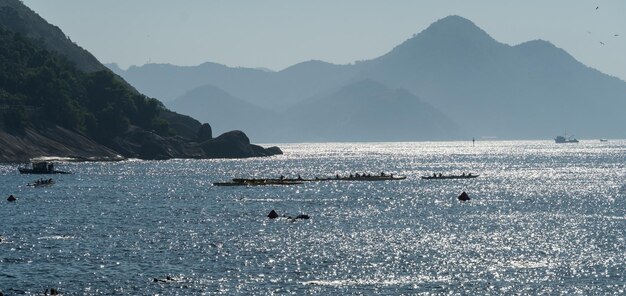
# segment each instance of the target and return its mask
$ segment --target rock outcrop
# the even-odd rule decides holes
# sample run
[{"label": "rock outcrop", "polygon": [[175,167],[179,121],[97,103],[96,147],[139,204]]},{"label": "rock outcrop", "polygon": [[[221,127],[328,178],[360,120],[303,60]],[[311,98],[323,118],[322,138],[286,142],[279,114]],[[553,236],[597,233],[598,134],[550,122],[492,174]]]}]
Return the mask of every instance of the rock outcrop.
[{"label": "rock outcrop", "polygon": [[[179,136],[167,137],[163,137],[151,132],[135,128],[130,130],[122,137],[116,139],[114,149],[121,152],[124,156],[134,158],[158,160],[174,158],[241,158],[267,156],[282,154],[282,151],[277,147],[273,147],[266,149],[258,145],[250,144],[248,137],[242,131],[233,131],[225,133],[214,139],[208,139],[202,142],[193,141]],[[204,127],[210,129],[209,125],[205,123]]]},{"label": "rock outcrop", "polygon": [[205,141],[199,144],[206,155],[211,158],[241,158],[259,156],[269,156],[282,153],[279,148],[273,147],[266,149],[257,145],[251,144],[247,136],[241,131],[231,131],[223,134],[216,138]]},{"label": "rock outcrop", "polygon": [[200,128],[197,134],[197,138],[198,142],[201,142],[212,139],[213,138],[212,133],[212,129],[210,125],[205,123]]},{"label": "rock outcrop", "polygon": [[[133,126],[123,135],[115,138],[112,143],[105,146],[96,142],[77,132],[56,126],[41,128],[28,127],[21,131],[6,131],[0,130],[0,144],[3,148],[0,154],[0,163],[11,163],[28,162],[31,158],[44,157],[51,157],[68,158],[79,161],[117,161],[129,158],[137,158],[147,160],[161,160],[175,158],[190,158],[194,159],[213,158],[241,158],[267,156],[283,154],[279,147],[264,148],[250,143],[248,138],[242,131],[234,131],[226,133],[214,139],[210,139],[200,142],[179,136],[164,137],[152,132]],[[204,129],[210,129],[207,123]]]}]

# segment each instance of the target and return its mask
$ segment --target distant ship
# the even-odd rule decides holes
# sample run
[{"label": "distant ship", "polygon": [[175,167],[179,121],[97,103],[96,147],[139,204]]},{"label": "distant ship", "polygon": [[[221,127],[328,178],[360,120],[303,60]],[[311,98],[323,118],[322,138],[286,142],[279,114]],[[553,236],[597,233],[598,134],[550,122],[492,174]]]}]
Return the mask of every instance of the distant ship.
[{"label": "distant ship", "polygon": [[555,142],[558,143],[577,143],[580,142],[576,139],[570,136],[569,137],[565,136],[558,136],[555,138]]}]

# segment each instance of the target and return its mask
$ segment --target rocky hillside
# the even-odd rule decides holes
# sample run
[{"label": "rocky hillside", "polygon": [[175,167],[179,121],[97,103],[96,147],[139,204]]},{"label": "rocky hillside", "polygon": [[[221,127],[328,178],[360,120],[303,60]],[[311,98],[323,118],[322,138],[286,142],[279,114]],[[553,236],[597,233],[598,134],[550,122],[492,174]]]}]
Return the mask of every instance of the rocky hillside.
[{"label": "rocky hillside", "polygon": [[[280,151],[275,149],[267,150],[251,145],[246,135],[240,132],[230,133],[220,140],[213,138],[209,124],[202,125],[196,120],[167,110],[158,100],[144,96],[100,64],[88,53],[67,40],[58,40],[64,36],[57,28],[50,25],[18,1],[2,0],[0,4],[0,103],[0,142],[4,144],[0,161],[9,162],[23,161],[31,157],[46,156],[71,157],[82,159],[109,160],[130,157],[147,159],[267,156]],[[232,145],[223,145],[224,140]]]}]

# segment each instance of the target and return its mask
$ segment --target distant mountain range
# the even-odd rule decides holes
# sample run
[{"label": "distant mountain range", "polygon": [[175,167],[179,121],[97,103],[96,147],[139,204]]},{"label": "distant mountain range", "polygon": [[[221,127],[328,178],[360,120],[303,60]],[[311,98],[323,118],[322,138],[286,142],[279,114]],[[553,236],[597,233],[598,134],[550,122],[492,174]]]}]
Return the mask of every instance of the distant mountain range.
[{"label": "distant mountain range", "polygon": [[[498,42],[470,21],[458,16],[448,16],[436,22],[381,57],[348,65],[336,65],[319,61],[304,62],[277,72],[244,68],[233,68],[209,62],[191,68],[164,64],[149,64],[122,70],[114,65],[108,66],[142,92],[167,102],[177,100],[170,105],[176,111],[210,122],[218,118],[214,110],[237,119],[240,126],[256,126],[249,134],[262,141],[387,140],[456,139],[486,136],[504,139],[548,139],[560,134],[566,129],[580,138],[624,138],[626,118],[622,113],[626,108],[626,82],[583,65],[566,52],[543,40],[536,40],[512,46]],[[202,95],[195,91],[194,103],[183,103],[191,99],[188,93],[193,89],[206,86],[213,90]],[[203,97],[208,103],[190,111]],[[364,104],[372,104],[369,111],[362,110]],[[376,91],[369,94],[362,91],[359,87]],[[386,133],[373,132],[384,126]],[[416,117],[409,121],[410,113]]]}]

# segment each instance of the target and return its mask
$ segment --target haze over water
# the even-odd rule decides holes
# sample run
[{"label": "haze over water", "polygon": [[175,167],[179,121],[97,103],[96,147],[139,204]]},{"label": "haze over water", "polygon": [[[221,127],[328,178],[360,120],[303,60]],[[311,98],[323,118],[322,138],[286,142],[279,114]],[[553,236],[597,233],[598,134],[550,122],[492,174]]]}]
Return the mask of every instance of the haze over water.
[{"label": "haze over water", "polygon": [[[445,293],[486,294],[623,294],[625,288],[626,213],[626,140],[590,141],[573,144],[556,144],[551,141],[521,141],[465,142],[282,144],[283,156],[237,160],[130,161],[113,163],[58,163],[58,169],[73,171],[73,175],[51,176],[58,182],[49,188],[30,188],[25,185],[41,176],[19,175],[14,165],[0,165],[0,185],[5,196],[12,193],[19,198],[14,204],[1,200],[0,288],[5,295],[36,294],[53,287],[68,295],[85,294],[183,295],[198,294],[383,294]],[[297,186],[215,187],[211,183],[238,177],[271,177],[284,176],[322,177],[367,172],[375,174],[383,171],[409,177],[402,181],[368,182],[312,182]],[[481,177],[470,180],[421,180],[420,176],[435,173],[478,173]],[[268,220],[265,215],[272,209],[286,215],[309,214],[311,219],[291,222],[286,219]],[[473,200],[463,203],[455,198],[465,190]],[[174,280],[154,283],[169,276]]]}]

